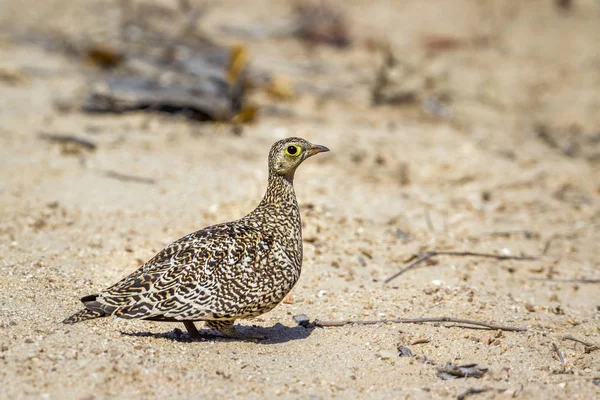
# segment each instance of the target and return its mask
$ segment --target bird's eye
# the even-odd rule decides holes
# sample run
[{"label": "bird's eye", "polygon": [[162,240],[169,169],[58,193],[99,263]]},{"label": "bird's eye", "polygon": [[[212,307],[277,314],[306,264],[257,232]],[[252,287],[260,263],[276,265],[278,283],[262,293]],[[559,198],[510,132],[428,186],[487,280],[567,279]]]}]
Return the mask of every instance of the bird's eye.
[{"label": "bird's eye", "polygon": [[286,154],[294,157],[299,156],[301,153],[301,149],[299,146],[295,145],[291,145],[286,148]]}]

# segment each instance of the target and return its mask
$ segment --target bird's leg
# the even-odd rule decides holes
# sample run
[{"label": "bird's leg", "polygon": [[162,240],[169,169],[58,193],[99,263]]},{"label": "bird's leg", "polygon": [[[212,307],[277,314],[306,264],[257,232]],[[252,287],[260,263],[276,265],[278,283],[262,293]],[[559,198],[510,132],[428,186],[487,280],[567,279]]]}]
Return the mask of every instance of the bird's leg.
[{"label": "bird's leg", "polygon": [[195,326],[193,321],[183,321],[185,327],[189,334],[191,339],[197,339],[201,338],[201,336]]},{"label": "bird's leg", "polygon": [[242,334],[236,331],[234,327],[234,320],[212,320],[210,321],[206,321],[208,328],[219,332],[225,336],[233,338],[251,340],[258,340],[265,339],[265,337],[261,335]]}]

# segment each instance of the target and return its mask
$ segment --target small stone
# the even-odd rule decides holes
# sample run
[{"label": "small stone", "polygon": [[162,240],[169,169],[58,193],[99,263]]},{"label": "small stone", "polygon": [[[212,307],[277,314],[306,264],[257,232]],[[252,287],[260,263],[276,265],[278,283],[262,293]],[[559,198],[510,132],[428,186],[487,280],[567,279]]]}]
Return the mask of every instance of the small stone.
[{"label": "small stone", "polygon": [[535,306],[529,303],[526,303],[525,305],[525,309],[530,312],[535,312],[536,310],[535,311]]},{"label": "small stone", "polygon": [[395,233],[397,239],[404,240],[408,239],[410,236],[408,233],[400,229],[397,229]]},{"label": "small stone", "polygon": [[413,353],[412,353],[411,349],[405,346],[398,346],[398,349],[397,347],[400,356],[403,357],[413,357]]},{"label": "small stone", "polygon": [[294,296],[290,294],[288,294],[283,300],[282,302],[285,304],[294,304],[295,300],[294,301]]},{"label": "small stone", "polygon": [[26,343],[30,344],[35,342],[34,341],[32,338],[26,338],[25,340],[25,344]]},{"label": "small stone", "polygon": [[485,335],[479,340],[483,343],[487,345],[490,345],[493,341],[494,340],[491,335]]},{"label": "small stone", "polygon": [[305,314],[301,314],[293,316],[293,320],[300,326],[301,326],[305,327],[309,325],[310,321],[309,317]]},{"label": "small stone", "polygon": [[550,307],[549,310],[553,313],[557,315],[565,315],[564,309],[559,305],[554,306],[556,307]]}]

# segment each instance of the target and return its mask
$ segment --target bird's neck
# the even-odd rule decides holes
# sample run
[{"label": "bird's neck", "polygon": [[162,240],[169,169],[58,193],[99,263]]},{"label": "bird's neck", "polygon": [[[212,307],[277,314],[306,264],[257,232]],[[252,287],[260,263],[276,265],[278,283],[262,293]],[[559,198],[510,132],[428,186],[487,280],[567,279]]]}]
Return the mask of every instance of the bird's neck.
[{"label": "bird's neck", "polygon": [[[260,221],[263,223],[272,223],[277,226],[294,227],[299,227],[301,222],[299,209],[292,182],[293,176],[291,178],[272,173],[269,176],[269,180],[266,192],[260,204],[247,217],[253,220]],[[286,232],[286,236],[290,234],[295,235],[297,232]]]},{"label": "bird's neck", "polygon": [[293,175],[289,176],[280,175],[272,172],[269,175],[269,179],[266,192],[259,206],[270,208],[280,208],[284,213],[291,208],[296,209],[298,208],[297,202],[293,186]]},{"label": "bird's neck", "polygon": [[273,237],[286,251],[287,256],[294,261],[293,266],[298,269],[296,279],[299,275],[299,271],[302,261],[302,233],[300,212],[293,186],[293,176],[287,177],[272,173],[269,176],[269,181],[266,192],[260,204],[246,218],[254,225],[258,224],[269,232]]}]

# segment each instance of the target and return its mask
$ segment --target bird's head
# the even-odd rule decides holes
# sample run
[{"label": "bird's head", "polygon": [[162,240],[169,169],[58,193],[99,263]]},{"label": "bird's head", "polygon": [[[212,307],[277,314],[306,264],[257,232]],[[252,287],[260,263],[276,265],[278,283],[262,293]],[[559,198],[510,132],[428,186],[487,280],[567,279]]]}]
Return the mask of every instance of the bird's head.
[{"label": "bird's head", "polygon": [[294,173],[297,167],[306,159],[316,154],[329,151],[327,147],[313,144],[301,138],[293,137],[281,140],[275,143],[272,147],[269,156],[269,169],[270,173],[285,177],[289,179],[293,178]]}]

